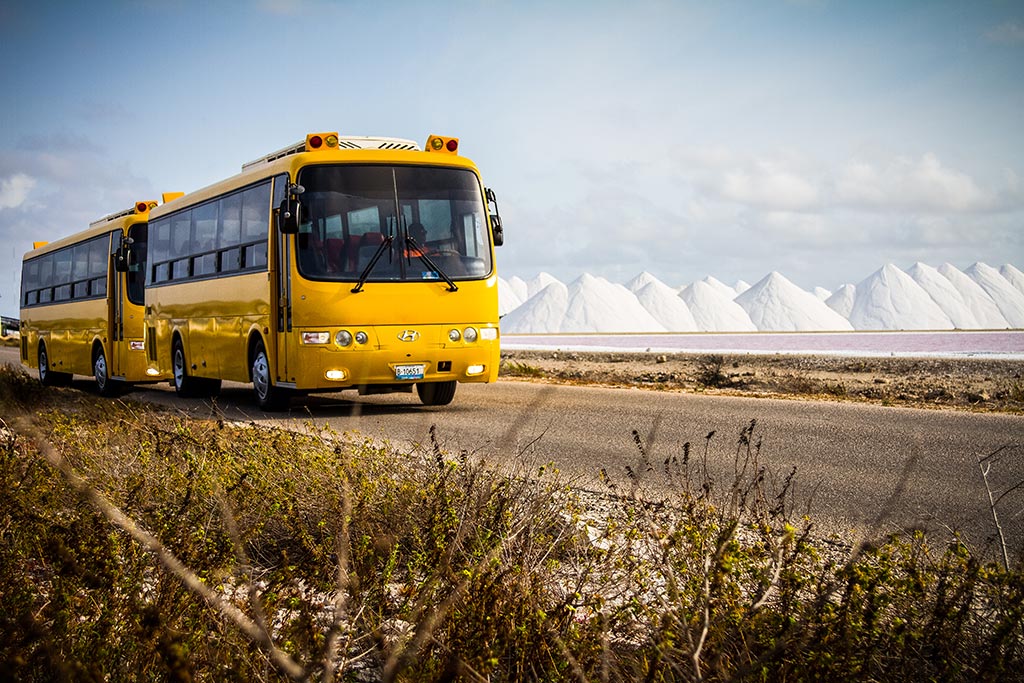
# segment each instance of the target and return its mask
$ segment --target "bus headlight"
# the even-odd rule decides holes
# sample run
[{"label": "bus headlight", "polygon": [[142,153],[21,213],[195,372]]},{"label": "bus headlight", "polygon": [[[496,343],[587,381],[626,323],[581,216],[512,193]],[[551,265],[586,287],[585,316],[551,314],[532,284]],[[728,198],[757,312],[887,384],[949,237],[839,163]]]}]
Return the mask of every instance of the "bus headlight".
[{"label": "bus headlight", "polygon": [[466,342],[472,343],[476,341],[478,337],[478,334],[476,329],[472,327],[466,327],[463,334]]},{"label": "bus headlight", "polygon": [[301,332],[301,339],[303,344],[327,344],[330,338],[329,332]]},{"label": "bus headlight", "polygon": [[356,343],[362,345],[368,343],[368,335],[363,331],[358,331],[355,336]]},{"label": "bus headlight", "polygon": [[461,338],[461,332],[457,329],[451,329],[448,334],[449,340],[453,342],[458,342]]},{"label": "bus headlight", "polygon": [[335,338],[335,342],[338,346],[345,347],[350,346],[353,341],[353,337],[351,333],[346,330],[341,330],[336,334]]},{"label": "bus headlight", "polygon": [[482,340],[491,341],[496,340],[498,335],[498,328],[483,328],[480,332],[480,337]]}]

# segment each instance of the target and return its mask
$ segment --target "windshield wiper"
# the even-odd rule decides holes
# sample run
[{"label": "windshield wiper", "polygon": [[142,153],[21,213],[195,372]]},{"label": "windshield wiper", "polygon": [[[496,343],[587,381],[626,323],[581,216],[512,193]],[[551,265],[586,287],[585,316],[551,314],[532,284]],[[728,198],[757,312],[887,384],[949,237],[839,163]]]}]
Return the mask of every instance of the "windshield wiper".
[{"label": "windshield wiper", "polygon": [[452,279],[425,254],[424,250],[420,247],[412,237],[408,236],[406,238],[407,252],[415,254],[431,271],[435,271],[448,285],[448,291],[453,292],[459,291]]},{"label": "windshield wiper", "polygon": [[359,279],[355,287],[351,289],[351,293],[359,293],[364,285],[371,272],[380,258],[393,241],[393,236],[389,235],[384,237],[383,241],[379,246],[371,259],[360,275]]}]

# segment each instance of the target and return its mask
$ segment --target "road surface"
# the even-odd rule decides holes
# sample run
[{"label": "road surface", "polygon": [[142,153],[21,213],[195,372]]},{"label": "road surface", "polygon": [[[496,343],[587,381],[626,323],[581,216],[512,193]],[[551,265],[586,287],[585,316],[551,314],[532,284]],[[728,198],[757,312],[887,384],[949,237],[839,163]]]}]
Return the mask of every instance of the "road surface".
[{"label": "road surface", "polygon": [[[712,396],[633,389],[565,386],[519,381],[501,381],[492,385],[460,385],[452,406],[426,409],[412,394],[360,397],[351,392],[314,396],[294,402],[291,413],[267,415],[257,409],[248,386],[226,383],[214,409],[208,402],[178,399],[166,384],[137,388],[130,397],[183,409],[201,417],[220,412],[227,418],[301,427],[309,423],[388,440],[395,444],[429,443],[429,429],[434,424],[443,446],[450,451],[466,450],[489,461],[513,464],[524,459],[533,466],[550,462],[585,488],[604,489],[597,476],[602,468],[621,483],[627,467],[644,471],[632,431],[637,430],[655,468],[643,476],[648,495],[671,495],[672,487],[660,464],[671,455],[681,456],[683,443],[690,442],[694,459],[701,454],[710,431],[709,466],[720,486],[730,481],[737,440],[742,429],[756,419],[755,440],[761,443],[760,462],[779,481],[795,466],[798,501],[811,504],[811,515],[819,529],[873,536],[898,527],[919,526],[947,537],[949,528],[961,532],[976,548],[992,541],[994,526],[978,459],[1005,447],[989,473],[990,484],[997,494],[1024,480],[1024,416],[899,408],[861,404]],[[997,508],[1011,548],[1024,547],[1024,491],[1009,492]],[[17,362],[16,349],[1,349],[0,361]],[[74,386],[90,391],[90,382],[78,377]]]}]

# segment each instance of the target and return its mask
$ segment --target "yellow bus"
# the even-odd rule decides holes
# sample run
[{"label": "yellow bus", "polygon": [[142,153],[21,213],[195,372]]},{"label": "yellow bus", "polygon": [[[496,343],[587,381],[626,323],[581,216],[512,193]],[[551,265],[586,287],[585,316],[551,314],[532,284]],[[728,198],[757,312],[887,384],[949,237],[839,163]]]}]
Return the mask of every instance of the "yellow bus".
[{"label": "yellow bus", "polygon": [[155,379],[149,370],[144,348],[144,289],[148,215],[157,202],[140,201],[130,208],[107,216],[94,222],[84,231],[52,243],[38,243],[23,258],[20,305],[21,361],[28,368],[37,368],[40,381],[46,385],[67,385],[74,375],[92,375],[100,395],[114,395],[130,383]]},{"label": "yellow bus", "polygon": [[243,165],[238,175],[160,206],[151,213],[145,297],[149,370],[154,377],[168,376],[179,395],[203,396],[218,393],[222,380],[252,383],[257,404],[264,410],[286,409],[295,394],[353,389],[365,394],[416,390],[424,405],[450,404],[458,382],[491,382],[497,379],[499,357],[497,285],[493,248],[503,241],[494,193],[483,186],[476,166],[458,153],[458,139],[431,135],[423,150],[413,141],[389,138],[343,137],[330,132],[306,135],[306,139]]}]

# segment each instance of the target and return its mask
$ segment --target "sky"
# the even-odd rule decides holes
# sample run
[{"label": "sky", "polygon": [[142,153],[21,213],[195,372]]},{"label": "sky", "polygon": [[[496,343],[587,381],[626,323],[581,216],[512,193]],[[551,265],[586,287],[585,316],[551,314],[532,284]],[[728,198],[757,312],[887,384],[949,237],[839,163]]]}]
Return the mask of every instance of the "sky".
[{"label": "sky", "polygon": [[346,0],[63,2],[0,2],[0,314],[16,317],[21,258],[35,240],[51,241],[86,228],[90,221],[169,191],[192,191],[239,172],[241,164],[319,131],[412,138],[422,145],[431,133],[460,137],[460,153],[474,160],[497,197],[507,241],[497,252],[499,274],[529,279],[543,270],[566,282],[586,271],[622,283],[645,269],[673,287],[710,275],[731,284],[778,270],[804,289],[859,281],[886,263],[1024,264],[1024,2],[1005,0],[891,2],[822,0],[729,2],[469,0],[437,3]]}]

